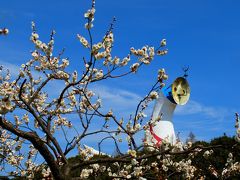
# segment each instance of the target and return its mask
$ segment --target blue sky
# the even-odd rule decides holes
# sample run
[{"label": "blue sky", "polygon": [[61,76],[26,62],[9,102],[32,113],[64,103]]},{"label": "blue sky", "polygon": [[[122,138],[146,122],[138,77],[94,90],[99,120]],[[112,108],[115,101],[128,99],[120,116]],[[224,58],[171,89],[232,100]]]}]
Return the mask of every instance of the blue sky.
[{"label": "blue sky", "polygon": [[[240,25],[239,21],[240,15],[240,1],[234,0],[180,0],[123,0],[119,1],[107,0],[96,0],[96,14],[93,31],[95,42],[99,41],[106,31],[114,15],[117,20],[114,26],[115,40],[113,54],[123,57],[127,55],[130,47],[141,48],[145,44],[157,46],[162,38],[166,38],[169,54],[163,57],[158,57],[149,65],[136,74],[121,79],[103,83],[97,88],[104,96],[106,106],[113,106],[120,115],[133,111],[138,99],[144,97],[156,79],[158,68],[165,68],[170,78],[166,83],[170,84],[177,77],[183,75],[182,67],[189,65],[190,69],[188,78],[191,88],[191,94],[190,101],[186,106],[178,108],[174,116],[175,132],[181,132],[181,137],[185,138],[191,130],[199,140],[208,140],[221,135],[225,132],[229,135],[234,135],[234,112],[240,111],[239,101],[240,97],[239,91],[240,87],[238,75],[240,62]],[[83,17],[84,12],[90,7],[90,0],[71,0],[67,1],[59,0],[33,2],[29,0],[20,1],[14,0],[0,2],[0,27],[9,27],[10,33],[8,37],[0,37],[0,63],[13,69],[30,59],[30,51],[35,49],[29,39],[31,32],[30,24],[32,20],[36,22],[37,29],[41,39],[48,41],[50,30],[55,29],[57,33],[55,37],[56,45],[56,54],[65,46],[65,56],[70,58],[70,70],[79,67],[84,52],[76,37],[77,33],[87,35],[84,25],[85,21]],[[115,94],[117,98],[113,98]]]}]

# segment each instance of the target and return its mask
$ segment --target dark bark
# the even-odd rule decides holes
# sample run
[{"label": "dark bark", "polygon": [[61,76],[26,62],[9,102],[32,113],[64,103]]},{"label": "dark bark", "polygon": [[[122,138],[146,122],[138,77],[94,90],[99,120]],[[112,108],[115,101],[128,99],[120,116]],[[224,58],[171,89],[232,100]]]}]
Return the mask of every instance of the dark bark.
[{"label": "dark bark", "polygon": [[47,147],[45,143],[36,133],[37,132],[27,132],[20,130],[16,128],[9,122],[8,122],[1,117],[3,116],[0,116],[0,125],[2,128],[7,130],[19,137],[29,140],[33,145],[39,152],[43,157],[48,165],[52,173],[53,177],[57,180],[63,180],[65,179],[60,169],[60,167],[55,160],[54,156],[52,154]]},{"label": "dark bark", "polygon": [[35,111],[30,105],[29,103],[25,101],[26,100],[22,98],[22,93],[24,84],[26,83],[26,78],[21,85],[19,94],[18,96],[19,98],[24,104],[27,108],[28,110],[34,117],[39,124],[42,129],[45,134],[46,132],[47,138],[49,138],[56,148],[58,152],[61,156],[64,163],[67,163],[67,160],[63,152],[62,151],[62,150],[56,139],[51,135],[50,131],[47,127],[47,126],[41,118],[41,117],[38,116]]}]

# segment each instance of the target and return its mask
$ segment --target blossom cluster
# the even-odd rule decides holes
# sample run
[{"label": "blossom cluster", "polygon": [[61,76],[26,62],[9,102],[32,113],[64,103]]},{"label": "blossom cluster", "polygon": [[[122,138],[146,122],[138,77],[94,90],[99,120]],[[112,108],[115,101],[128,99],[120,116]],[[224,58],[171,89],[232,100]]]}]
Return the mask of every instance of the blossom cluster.
[{"label": "blossom cluster", "polygon": [[91,29],[93,27],[94,15],[96,10],[95,7],[95,0],[92,0],[92,8],[87,11],[84,15],[84,17],[89,21],[85,24],[85,28],[87,29]]},{"label": "blossom cluster", "polygon": [[7,35],[9,32],[10,31],[6,28],[2,28],[4,29],[0,29],[0,35]]},{"label": "blossom cluster", "polygon": [[234,154],[230,153],[228,155],[227,161],[225,165],[225,167],[222,172],[222,177],[228,178],[231,175],[236,174],[240,172],[240,163],[238,162],[234,162],[233,155]]},{"label": "blossom cluster", "polygon": [[158,155],[153,161],[147,158],[143,158],[139,159],[141,156],[140,154],[139,156],[135,150],[128,150],[128,154],[131,158],[131,160],[127,163],[122,164],[117,162],[114,163],[108,167],[104,165],[96,164],[94,164],[82,170],[80,176],[81,179],[86,179],[90,176],[92,175],[96,175],[97,170],[101,169],[102,170],[97,172],[102,173],[107,173],[108,176],[111,177],[116,180],[121,179],[130,179],[135,178],[144,180],[147,179],[145,173],[150,172],[154,173],[156,177],[160,177],[158,178],[164,177],[164,174],[169,172],[167,171],[176,171],[177,173],[181,173],[182,177],[186,179],[191,179],[194,177],[196,169],[192,164],[192,161],[189,159],[182,159],[178,161],[173,160],[174,156],[169,154],[162,155]]}]

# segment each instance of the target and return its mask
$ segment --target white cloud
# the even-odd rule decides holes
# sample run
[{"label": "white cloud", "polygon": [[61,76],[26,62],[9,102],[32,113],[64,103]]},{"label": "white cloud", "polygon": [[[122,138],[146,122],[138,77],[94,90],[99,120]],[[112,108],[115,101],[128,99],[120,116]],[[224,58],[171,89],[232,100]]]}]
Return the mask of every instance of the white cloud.
[{"label": "white cloud", "polygon": [[35,14],[31,12],[19,12],[8,9],[3,9],[1,10],[0,11],[1,18],[2,17],[6,18],[4,19],[9,18],[7,19],[12,18],[16,18],[20,16],[22,16],[28,18],[34,18],[35,16]]},{"label": "white cloud", "polygon": [[223,118],[232,114],[235,112],[233,109],[229,109],[224,107],[213,107],[202,104],[193,100],[190,100],[186,105],[182,106],[177,106],[176,111],[176,115],[188,115],[201,114],[208,117],[213,118]]},{"label": "white cloud", "polygon": [[[16,78],[19,74],[19,70],[20,72],[21,65],[13,64],[14,63],[9,63],[4,61],[0,61],[0,65],[3,66],[4,70],[8,69],[10,71],[11,77]],[[35,71],[32,72],[33,77],[37,79],[37,78],[41,76],[41,74]]]},{"label": "white cloud", "polygon": [[190,131],[192,131],[197,135],[197,139],[202,140],[210,140],[211,138],[220,136],[224,133],[222,132],[227,132],[229,136],[230,135],[234,134],[234,113],[238,110],[231,108],[215,106],[210,106],[191,100],[184,106],[177,106],[175,115],[174,119],[175,125],[176,130],[181,132],[181,136],[184,137],[183,140],[188,135]]},{"label": "white cloud", "polygon": [[[104,110],[108,110],[111,108],[117,113],[122,116],[126,117],[130,115],[131,113],[135,112],[137,104],[143,97],[135,93],[126,90],[120,89],[112,88],[108,86],[101,85],[97,85],[92,88],[95,92],[97,96],[98,95],[102,98],[103,102]],[[205,105],[193,100],[190,100],[186,105],[182,106],[178,105],[175,111],[175,118],[180,118],[184,116],[187,119],[192,119],[192,115],[200,117],[206,119],[211,119],[212,121],[208,123],[219,122],[221,122],[234,115],[234,112],[236,112],[236,110],[224,107],[218,107]],[[146,111],[147,114],[151,116],[153,106],[151,104]],[[193,121],[192,123],[194,122],[200,125],[201,125],[201,122]]]},{"label": "white cloud", "polygon": [[96,85],[92,88],[96,95],[100,97],[102,99],[104,110],[108,110],[111,108],[118,113],[122,115],[128,115],[133,112],[134,112],[136,108],[138,103],[142,98],[137,94],[126,90],[113,88],[108,86],[100,85]]},{"label": "white cloud", "polygon": [[3,69],[8,69],[10,72],[12,74],[10,75],[14,77],[18,76],[19,72],[20,66],[10,63],[4,62],[5,61],[0,61],[0,65],[1,65],[5,68]]}]

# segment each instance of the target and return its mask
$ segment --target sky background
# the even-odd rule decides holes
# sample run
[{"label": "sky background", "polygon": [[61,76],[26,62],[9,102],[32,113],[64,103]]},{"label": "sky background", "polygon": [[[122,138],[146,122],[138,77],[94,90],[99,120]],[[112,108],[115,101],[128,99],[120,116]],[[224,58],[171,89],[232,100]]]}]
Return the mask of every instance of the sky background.
[{"label": "sky background", "polygon": [[[167,84],[171,84],[176,77],[183,75],[182,67],[186,66],[190,67],[188,80],[191,88],[191,95],[189,103],[185,106],[177,108],[174,118],[175,131],[180,133],[180,138],[185,139],[191,130],[198,140],[208,140],[223,135],[224,131],[228,135],[234,135],[234,113],[240,110],[239,102],[240,96],[239,92],[240,86],[239,74],[240,56],[240,25],[239,21],[240,15],[240,1],[234,0],[167,0],[123,0],[119,1],[107,0],[96,0],[96,13],[93,30],[93,36],[96,42],[100,41],[108,28],[114,15],[117,20],[114,26],[115,43],[114,44],[113,55],[117,55],[122,58],[128,54],[130,47],[140,48],[144,45],[152,45],[157,47],[163,38],[167,39],[167,46],[169,53],[165,56],[155,58],[151,65],[145,67],[136,74],[120,79],[102,83],[94,87],[103,97],[105,108],[112,107],[121,117],[134,111],[138,100],[145,96],[156,80],[158,68],[164,68],[169,76]],[[70,70],[77,69],[84,54],[83,48],[76,38],[76,34],[87,35],[84,25],[85,21],[83,14],[91,5],[90,0],[55,0],[51,1],[43,0],[34,2],[29,0],[10,0],[0,2],[0,27],[7,27],[10,31],[9,36],[0,36],[0,63],[8,67],[14,74],[18,66],[30,59],[30,51],[35,48],[29,39],[31,32],[31,21],[35,21],[40,38],[47,41],[51,30],[55,29],[57,33],[55,37],[55,50],[57,54],[62,48],[66,48],[64,56],[70,59]],[[52,92],[58,91],[57,85],[52,85]]]}]

